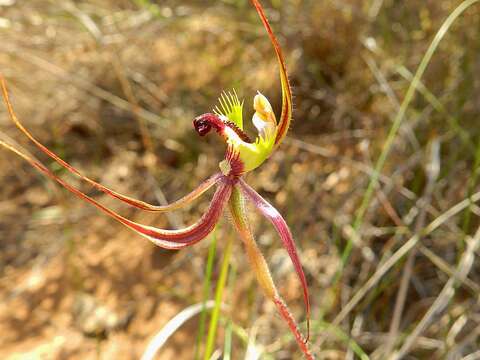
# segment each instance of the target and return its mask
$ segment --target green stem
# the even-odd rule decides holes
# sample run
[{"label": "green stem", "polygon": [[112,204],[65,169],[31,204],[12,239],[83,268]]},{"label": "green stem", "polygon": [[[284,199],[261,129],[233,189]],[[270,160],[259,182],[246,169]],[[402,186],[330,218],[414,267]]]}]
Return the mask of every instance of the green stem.
[{"label": "green stem", "polygon": [[228,320],[226,326],[224,350],[224,355],[223,360],[231,360],[232,344],[232,335],[233,331],[232,324],[231,320]]},{"label": "green stem", "polygon": [[194,359],[197,360],[200,358],[200,346],[203,341],[205,336],[205,332],[207,312],[205,305],[206,302],[210,296],[210,292],[211,282],[213,272],[214,262],[216,251],[217,241],[216,228],[213,233],[213,237],[209,248],[207,262],[207,266],[203,283],[203,293],[202,297],[203,305],[201,315],[200,314],[199,327],[196,342]]},{"label": "green stem", "polygon": [[[233,326],[231,318],[229,317],[226,322],[225,333],[224,349],[223,360],[231,360],[233,331]],[[236,277],[236,266],[232,265],[231,264],[231,268],[228,281],[227,287],[227,291],[233,288],[235,283]]]},{"label": "green stem", "polygon": [[215,305],[212,311],[209,327],[205,352],[204,360],[209,360],[211,357],[215,343],[215,339],[216,333],[222,300],[224,290],[226,282],[228,275],[231,255],[233,240],[230,238],[224,251],[223,259],[219,278],[215,295]]}]

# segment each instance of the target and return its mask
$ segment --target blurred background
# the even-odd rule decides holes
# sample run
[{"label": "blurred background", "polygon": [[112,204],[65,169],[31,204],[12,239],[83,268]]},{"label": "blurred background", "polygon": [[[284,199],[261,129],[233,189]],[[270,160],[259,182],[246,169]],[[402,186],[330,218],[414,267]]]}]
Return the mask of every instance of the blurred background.
[{"label": "blurred background", "polygon": [[[294,121],[286,141],[268,162],[247,177],[247,181],[278,208],[292,228],[310,287],[313,308],[311,347],[319,359],[479,359],[480,335],[480,263],[477,259],[480,237],[478,216],[480,149],[480,76],[480,4],[472,5],[452,24],[433,55],[411,102],[403,101],[413,77],[436,32],[461,1],[325,0],[264,0],[263,4],[284,48],[295,97]],[[216,170],[225,147],[217,137],[199,138],[192,128],[192,117],[212,110],[221,91],[233,89],[245,100],[246,120],[251,119],[253,95],[262,90],[279,112],[281,99],[275,55],[255,11],[247,0],[194,1],[106,0],[0,0],[0,71],[7,80],[17,114],[37,138],[85,174],[118,191],[154,203],[176,200]],[[12,154],[0,150],[0,355],[2,359],[139,359],[152,337],[182,310],[201,301],[210,239],[178,252],[159,249],[46,179]],[[224,359],[301,359],[298,349],[274,306],[262,296],[239,241],[235,240],[232,268],[226,289],[216,344]],[[164,215],[145,214],[119,204],[78,181],[34,148],[9,120],[3,103],[0,107],[0,137],[44,161],[55,172],[130,219],[161,227],[176,228],[192,223],[205,210],[211,193],[189,209]],[[301,290],[287,255],[273,228],[252,209],[251,221],[280,291],[298,320],[305,319]],[[158,353],[157,359],[193,359],[199,324],[197,315],[175,332]],[[211,286],[214,290],[226,241],[236,234],[225,219],[216,230],[217,250]],[[368,185],[375,176],[375,167],[386,145],[389,151],[376,188],[369,197]],[[224,353],[225,339],[230,337],[234,328],[230,353]]]}]

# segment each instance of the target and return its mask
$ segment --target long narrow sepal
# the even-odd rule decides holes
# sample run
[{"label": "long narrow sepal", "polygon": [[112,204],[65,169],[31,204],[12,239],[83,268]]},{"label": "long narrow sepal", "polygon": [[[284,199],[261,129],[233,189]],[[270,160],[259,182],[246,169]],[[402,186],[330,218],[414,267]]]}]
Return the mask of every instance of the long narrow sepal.
[{"label": "long narrow sepal", "polygon": [[245,206],[243,196],[236,186],[234,187],[229,204],[229,209],[232,216],[233,224],[238,232],[245,246],[248,257],[254,269],[257,279],[265,294],[269,299],[273,300],[278,293],[274,283],[272,279],[268,265],[255,240],[250,228],[244,206]]},{"label": "long narrow sepal", "polygon": [[286,222],[279,212],[260,195],[243,180],[241,178],[238,183],[241,190],[248,200],[250,200],[261,213],[270,221],[277,231],[281,239],[283,244],[289,255],[293,264],[302,286],[306,310],[307,326],[307,339],[309,338],[310,322],[310,305],[307,281],[305,277],[299,257],[296,250],[296,246],[292,235]]},{"label": "long narrow sepal", "polygon": [[229,203],[229,208],[231,215],[233,224],[240,236],[245,246],[246,252],[255,272],[258,281],[265,294],[270,300],[274,302],[279,312],[288,325],[295,338],[298,345],[307,359],[314,359],[309,349],[307,340],[302,335],[297,324],[285,303],[281,298],[274,283],[269,270],[268,265],[256,242],[249,225],[242,193],[236,185],[233,189]]},{"label": "long narrow sepal", "polygon": [[190,246],[206,237],[214,228],[220,217],[232,191],[232,185],[226,182],[221,182],[215,193],[208,209],[200,219],[194,224],[186,228],[177,230],[166,230],[140,224],[130,220],[120,215],[114,211],[108,208],[69,184],[54,174],[45,166],[7,143],[0,141],[0,145],[16,154],[25,160],[31,165],[50,178],[80,198],[87,201],[100,210],[135,232],[151,241],[158,246],[163,248],[175,250]]},{"label": "long narrow sepal", "polygon": [[297,343],[307,359],[314,359],[314,356],[310,352],[308,345],[308,339],[305,339],[299,330],[295,320],[284,301],[278,295],[273,300],[279,312],[283,318],[287,323],[294,336]]},{"label": "long narrow sepal", "polygon": [[0,81],[4,100],[7,107],[10,118],[17,128],[21,131],[44,153],[70,172],[88,183],[98,190],[110,196],[130,205],[142,210],[154,212],[165,212],[175,210],[183,207],[189,204],[202,195],[220,180],[222,174],[218,173],[201,183],[195,190],[178,200],[170,204],[162,206],[153,205],[127,196],[119,193],[81,174],[80,171],[66,162],[36,139],[22,124],[14,112],[9,96],[4,78],[0,75]]},{"label": "long narrow sepal", "polygon": [[275,142],[275,146],[278,146],[287,134],[290,124],[292,116],[292,93],[285,62],[281,47],[273,32],[262,6],[258,0],[251,0],[267,32],[275,51],[279,67],[280,76],[282,91],[282,113],[278,124]]}]

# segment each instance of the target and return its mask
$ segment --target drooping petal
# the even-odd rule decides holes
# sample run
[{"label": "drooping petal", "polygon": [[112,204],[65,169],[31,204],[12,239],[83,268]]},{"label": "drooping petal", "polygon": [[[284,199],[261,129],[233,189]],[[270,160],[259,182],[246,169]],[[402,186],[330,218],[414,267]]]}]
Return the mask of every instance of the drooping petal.
[{"label": "drooping petal", "polygon": [[258,280],[267,297],[272,300],[277,295],[277,291],[272,279],[268,266],[260,250],[257,245],[249,226],[248,219],[247,221],[245,206],[243,196],[235,186],[229,202],[229,209],[232,216],[233,223],[241,238],[244,243],[249,259],[251,262]]},{"label": "drooping petal", "polygon": [[12,121],[40,150],[59,164],[71,173],[87,182],[98,190],[110,196],[139,209],[154,212],[165,212],[175,210],[185,206],[189,204],[199,197],[219,181],[222,176],[220,173],[214,175],[200,184],[195,190],[178,200],[170,204],[162,206],[154,205],[126,196],[115,191],[81,174],[77,169],[66,162],[36,139],[23,125],[16,116],[11,103],[9,97],[5,82],[0,74],[0,81],[2,89],[3,97]]},{"label": "drooping petal", "polygon": [[243,195],[236,185],[232,192],[229,204],[229,209],[232,217],[232,221],[242,240],[245,246],[246,252],[255,272],[258,281],[266,296],[275,303],[279,312],[287,323],[291,331],[295,337],[297,343],[307,359],[315,359],[310,352],[308,345],[308,341],[304,338],[299,329],[297,324],[285,303],[280,296],[272,279],[267,263],[256,242],[249,226]]},{"label": "drooping petal", "polygon": [[310,310],[310,306],[307,281],[304,274],[300,260],[297,253],[295,243],[289,228],[286,222],[279,212],[260,195],[243,180],[239,179],[238,185],[242,192],[269,221],[270,221],[277,231],[287,252],[290,257],[303,289],[303,293],[306,310],[307,324],[309,330]]},{"label": "drooping petal", "polygon": [[227,182],[221,182],[216,191],[208,209],[196,223],[186,228],[177,230],[165,230],[137,223],[126,218],[113,211],[64,181],[53,173],[41,163],[35,160],[7,143],[0,141],[0,145],[21,157],[41,172],[80,198],[90,203],[106,214],[137,233],[148,239],[158,246],[163,248],[175,250],[189,246],[205,238],[214,228],[220,217],[232,191],[232,185]]},{"label": "drooping petal", "polygon": [[267,32],[275,51],[277,58],[279,68],[282,93],[282,111],[277,128],[277,132],[275,142],[275,146],[279,145],[288,131],[290,125],[292,114],[292,94],[284,58],[280,45],[272,30],[272,29],[265,14],[262,6],[258,0],[251,0],[252,4],[254,5],[259,16]]}]

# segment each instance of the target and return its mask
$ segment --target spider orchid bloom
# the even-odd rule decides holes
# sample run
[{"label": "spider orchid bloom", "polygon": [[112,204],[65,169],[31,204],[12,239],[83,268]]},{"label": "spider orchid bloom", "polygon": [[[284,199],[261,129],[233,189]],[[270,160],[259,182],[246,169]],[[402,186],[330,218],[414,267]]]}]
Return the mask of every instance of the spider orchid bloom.
[{"label": "spider orchid bloom", "polygon": [[196,130],[200,136],[204,136],[209,133],[213,128],[227,143],[227,151],[225,159],[219,165],[221,172],[226,176],[237,178],[261,165],[269,156],[272,152],[274,147],[277,130],[277,125],[274,112],[267,98],[259,92],[254,99],[254,108],[255,112],[252,121],[258,132],[258,136],[253,142],[250,138],[243,130],[243,103],[240,103],[236,94],[226,93],[222,94],[220,101],[221,110],[217,105],[214,113],[209,113],[196,117],[193,123]]},{"label": "spider orchid bloom", "polygon": [[[195,129],[200,136],[204,136],[214,129],[225,141],[227,145],[225,158],[219,165],[221,171],[203,182],[193,191],[179,200],[164,206],[153,205],[121,194],[85,176],[42,144],[24,127],[15,114],[9,97],[4,79],[0,75],[0,79],[3,95],[11,120],[40,150],[71,173],[79,177],[101,192],[139,209],[154,212],[164,212],[178,209],[189,204],[215,185],[216,190],[207,210],[196,223],[183,229],[173,230],[162,229],[137,223],[122,216],[71,185],[50,171],[46,166],[14,147],[2,141],[0,145],[21,157],[47,176],[80,198],[88,202],[119,222],[162,248],[177,250],[194,244],[208,236],[220,219],[224,211],[228,208],[234,226],[241,238],[260,285],[267,297],[274,302],[279,312],[287,323],[306,359],[314,359],[308,348],[310,307],[307,283],[289,227],[278,211],[254,190],[242,179],[243,175],[261,165],[279,145],[286,134],[291,120],[292,106],[291,90],[281,49],[258,0],[250,0],[256,9],[273,45],[279,65],[282,91],[282,111],[278,123],[268,99],[259,92],[254,98],[253,105],[255,112],[252,121],[258,132],[258,136],[253,141],[243,130],[243,104],[235,94],[221,94],[220,105],[215,108],[214,112],[198,116],[193,122]],[[307,336],[303,337],[293,317],[279,294],[273,281],[266,261],[258,247],[250,228],[245,204],[247,201],[272,223],[280,237],[284,246],[290,257],[302,287],[307,319]]]}]

